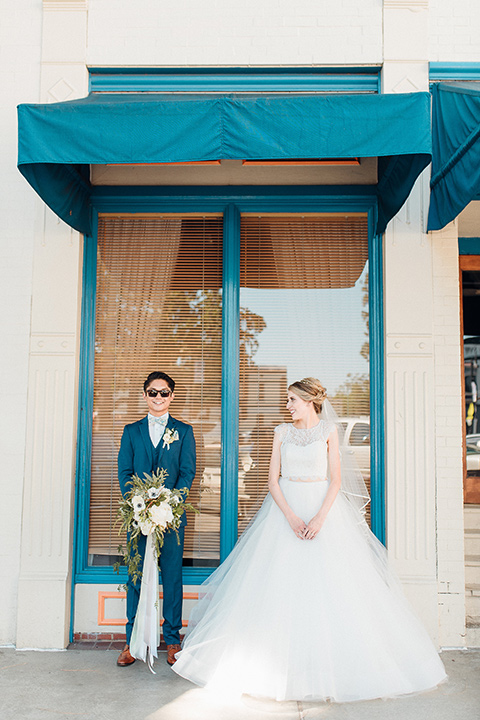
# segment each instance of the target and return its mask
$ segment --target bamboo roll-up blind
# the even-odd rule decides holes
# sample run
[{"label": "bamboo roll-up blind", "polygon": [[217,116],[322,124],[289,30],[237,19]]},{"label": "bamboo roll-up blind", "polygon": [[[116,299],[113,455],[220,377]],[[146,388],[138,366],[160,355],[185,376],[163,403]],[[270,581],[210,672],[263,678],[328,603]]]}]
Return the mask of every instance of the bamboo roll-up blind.
[{"label": "bamboo roll-up blind", "polygon": [[142,395],[144,380],[152,370],[164,370],[176,380],[175,399],[170,408],[171,415],[193,425],[197,446],[197,474],[190,495],[190,500],[201,512],[188,518],[185,545],[186,564],[214,564],[219,556],[221,352],[222,217],[168,216],[99,217],[95,341],[94,406],[92,445],[89,551],[91,564],[110,564],[117,553],[119,538],[113,526],[120,496],[117,474],[117,456],[124,425],[142,418],[147,411]]},{"label": "bamboo roll-up blind", "polygon": [[[240,404],[239,533],[245,528],[267,492],[268,470],[275,425],[291,419],[285,410],[287,385],[308,375],[316,376],[326,385],[331,400],[340,416],[358,419],[369,415],[368,348],[368,276],[365,271],[368,258],[368,228],[366,215],[341,216],[321,215],[313,216],[266,215],[242,217],[241,235],[240,354]],[[366,443],[358,449],[365,477],[369,481],[369,447]],[[348,375],[358,375],[357,386]]]}]

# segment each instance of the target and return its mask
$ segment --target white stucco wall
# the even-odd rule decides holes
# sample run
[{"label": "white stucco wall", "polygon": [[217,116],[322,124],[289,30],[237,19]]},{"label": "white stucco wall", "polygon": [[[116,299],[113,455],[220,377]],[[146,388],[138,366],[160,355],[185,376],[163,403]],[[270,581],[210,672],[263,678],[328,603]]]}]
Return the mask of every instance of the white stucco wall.
[{"label": "white stucco wall", "polygon": [[456,222],[449,225],[441,231],[429,234],[432,246],[433,271],[435,387],[435,425],[437,500],[437,536],[439,621],[441,645],[454,647],[462,645],[465,632],[465,586],[463,514],[463,440],[462,433],[464,418],[462,387],[464,380],[462,376],[459,321],[461,301],[459,293],[458,233]]},{"label": "white stucco wall", "polygon": [[429,61],[480,62],[480,3],[476,0],[429,0],[429,16],[430,38]]},{"label": "white stucco wall", "polygon": [[[70,612],[73,522],[74,476],[75,467],[82,253],[82,238],[40,202],[33,233],[33,266],[31,296],[26,437],[24,455],[24,489],[21,523],[22,527],[15,641],[17,647],[64,648],[68,642]],[[39,83],[39,102],[61,101],[85,95],[87,91],[87,73],[85,64],[86,40],[86,4],[81,2],[59,2],[47,0],[43,5]]]},{"label": "white stucco wall", "polygon": [[25,101],[39,101],[41,22],[41,4],[25,0],[19,0],[13,3],[2,0],[0,8],[0,51],[2,59],[2,91],[0,95],[0,193],[1,215],[0,250],[0,328],[1,345],[0,362],[0,574],[0,644],[14,643],[17,611],[17,592],[20,555],[21,520],[24,470],[26,411],[28,379],[28,360],[34,228],[40,204],[31,189],[16,169],[16,104]]},{"label": "white stucco wall", "polygon": [[[427,168],[417,181],[406,204],[388,226],[384,239],[385,265],[386,478],[387,516],[387,544],[390,557],[403,583],[408,598],[439,646],[463,646],[465,637],[465,591],[463,545],[462,383],[460,349],[460,305],[458,275],[458,250],[456,228],[426,235],[430,172]],[[422,0],[410,3],[384,0],[384,45],[383,88],[385,92],[408,92],[428,89],[430,5]]]},{"label": "white stucco wall", "polygon": [[235,0],[205,0],[199,3],[188,0],[166,3],[155,0],[90,0],[88,16],[88,45],[87,62],[91,65],[260,65],[360,64],[382,62],[382,0],[335,0],[297,0],[294,4],[289,0],[246,0],[240,3]]}]

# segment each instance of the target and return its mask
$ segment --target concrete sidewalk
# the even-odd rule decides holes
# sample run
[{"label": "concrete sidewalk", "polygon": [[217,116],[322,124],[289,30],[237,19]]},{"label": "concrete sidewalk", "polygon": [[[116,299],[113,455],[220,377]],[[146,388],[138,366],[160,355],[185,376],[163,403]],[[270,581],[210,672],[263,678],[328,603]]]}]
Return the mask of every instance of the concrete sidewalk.
[{"label": "concrete sidewalk", "polygon": [[85,650],[76,649],[59,652],[16,651],[12,648],[0,648],[0,720],[73,720],[78,717],[87,720],[275,720],[292,720],[324,718],[331,720],[475,720],[480,717],[480,650],[452,650],[441,653],[450,679],[447,683],[425,694],[384,701],[380,700],[346,704],[307,703],[263,701],[245,696],[233,703],[214,697],[179,677],[167,666],[165,653],[161,653],[156,664],[157,675],[152,675],[143,663],[138,662],[127,668],[117,668],[116,663],[117,651]]}]

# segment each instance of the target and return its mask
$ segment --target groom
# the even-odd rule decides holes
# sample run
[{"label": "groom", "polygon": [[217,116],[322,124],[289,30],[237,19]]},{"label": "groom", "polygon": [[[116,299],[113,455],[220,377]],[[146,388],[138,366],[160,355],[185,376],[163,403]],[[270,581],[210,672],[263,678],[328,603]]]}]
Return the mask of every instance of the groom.
[{"label": "groom", "polygon": [[[175,381],[164,372],[156,371],[149,374],[145,382],[143,395],[148,408],[148,416],[124,427],[118,459],[118,472],[120,488],[123,496],[132,487],[127,485],[134,473],[143,479],[144,473],[150,474],[163,467],[168,473],[164,483],[167,488],[190,489],[196,470],[195,442],[192,427],[172,417],[169,413],[169,408],[174,398]],[[184,534],[186,519],[184,514],[179,530],[180,544],[174,531],[170,530],[165,533],[163,546],[159,558],[163,588],[163,634],[167,647],[167,662],[172,666],[175,661],[175,655],[180,649],[180,638],[179,631],[182,625],[182,604],[183,600],[182,569]],[[130,666],[136,660],[130,653],[129,646],[140,595],[140,581],[134,584],[129,576],[127,584],[127,609],[126,644],[117,661],[118,666]],[[142,568],[147,538],[140,534],[138,545],[139,552],[142,557]],[[179,438],[167,443],[161,441],[166,429],[172,430],[168,435]]]}]

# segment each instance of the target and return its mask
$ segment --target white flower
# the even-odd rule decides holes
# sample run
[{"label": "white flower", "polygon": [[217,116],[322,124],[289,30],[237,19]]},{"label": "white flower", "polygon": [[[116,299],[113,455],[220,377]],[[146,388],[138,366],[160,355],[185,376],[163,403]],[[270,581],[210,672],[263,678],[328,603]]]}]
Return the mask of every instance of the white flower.
[{"label": "white flower", "polygon": [[148,535],[154,532],[155,528],[155,524],[150,520],[146,520],[142,522],[140,522],[140,528],[143,535]]},{"label": "white flower", "polygon": [[158,498],[161,492],[160,488],[153,487],[149,487],[147,492],[148,496],[150,499],[154,499]]},{"label": "white flower", "polygon": [[145,503],[143,499],[140,495],[137,495],[132,498],[131,502],[135,512],[138,513],[145,509]]},{"label": "white flower", "polygon": [[174,519],[171,507],[167,502],[163,502],[159,505],[154,505],[150,510],[150,515],[152,522],[159,526],[163,528],[170,522]]},{"label": "white flower", "polygon": [[170,449],[170,445],[175,441],[179,440],[179,435],[177,430],[174,431],[170,428],[166,428],[163,435],[163,448],[167,447],[168,451]]}]

